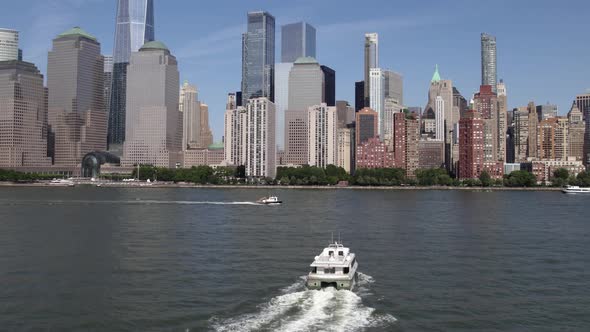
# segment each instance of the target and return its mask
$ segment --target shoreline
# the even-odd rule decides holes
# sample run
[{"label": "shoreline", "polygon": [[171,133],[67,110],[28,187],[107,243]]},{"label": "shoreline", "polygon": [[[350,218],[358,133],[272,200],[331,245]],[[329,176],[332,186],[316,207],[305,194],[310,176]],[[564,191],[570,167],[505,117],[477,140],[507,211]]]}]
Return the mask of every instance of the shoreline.
[{"label": "shoreline", "polygon": [[[156,183],[149,184],[143,183],[139,184],[111,183],[103,183],[98,188],[143,188],[147,189],[156,188],[184,188],[207,189],[284,189],[311,190],[411,190],[416,190],[420,191],[427,190],[447,191],[448,190],[471,191],[562,191],[561,187],[463,187],[441,186],[294,186],[272,185],[209,185],[164,183],[160,184]],[[47,183],[22,183],[0,182],[0,188],[21,187],[47,188],[66,187],[62,186],[51,185]],[[75,186],[92,186],[96,187],[96,183],[80,183]]]}]

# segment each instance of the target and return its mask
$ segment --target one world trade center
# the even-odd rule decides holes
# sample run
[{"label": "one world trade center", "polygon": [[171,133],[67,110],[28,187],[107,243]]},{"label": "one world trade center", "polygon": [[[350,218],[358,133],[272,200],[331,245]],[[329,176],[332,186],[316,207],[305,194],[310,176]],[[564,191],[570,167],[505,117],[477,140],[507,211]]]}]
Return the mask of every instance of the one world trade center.
[{"label": "one world trade center", "polygon": [[126,97],[127,66],[132,52],[137,52],[144,43],[155,40],[154,21],[154,0],[117,0],[117,10],[115,34],[113,58],[114,65],[113,69],[108,136],[109,149],[116,154],[120,155],[120,150],[125,139]]}]

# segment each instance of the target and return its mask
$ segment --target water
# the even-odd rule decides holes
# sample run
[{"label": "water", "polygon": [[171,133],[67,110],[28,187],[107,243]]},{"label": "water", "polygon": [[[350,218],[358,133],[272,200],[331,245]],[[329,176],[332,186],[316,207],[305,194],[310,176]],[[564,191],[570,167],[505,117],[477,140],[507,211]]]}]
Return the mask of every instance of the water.
[{"label": "water", "polygon": [[[252,202],[269,191],[213,189],[133,189],[80,187],[72,188],[0,188],[0,330],[95,331],[501,331],[590,331],[590,220],[588,216],[590,197],[565,195],[554,192],[381,191],[276,190],[276,194],[286,203],[278,207],[256,205]],[[341,232],[343,241],[357,254],[361,273],[359,285],[354,291],[307,291],[303,279],[314,256],[329,242],[331,232]]]}]

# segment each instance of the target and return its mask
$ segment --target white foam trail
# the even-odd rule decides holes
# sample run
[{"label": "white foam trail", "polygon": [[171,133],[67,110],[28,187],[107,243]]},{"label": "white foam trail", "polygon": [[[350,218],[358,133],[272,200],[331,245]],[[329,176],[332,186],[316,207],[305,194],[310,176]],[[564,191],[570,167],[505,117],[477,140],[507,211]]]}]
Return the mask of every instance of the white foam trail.
[{"label": "white foam trail", "polygon": [[135,199],[137,200],[115,201],[104,201],[82,200],[29,200],[9,201],[13,204],[24,203],[42,203],[51,205],[56,204],[128,204],[146,205],[153,204],[173,205],[175,204],[182,205],[246,205],[265,206],[256,202],[240,201],[230,201],[226,202],[220,201],[170,201],[148,200]]},{"label": "white foam trail", "polygon": [[[217,331],[282,331],[286,332],[307,331],[359,331],[369,327],[385,328],[396,322],[396,318],[388,314],[375,314],[375,309],[364,305],[360,296],[353,292],[344,290],[337,290],[330,288],[319,290],[303,290],[306,276],[302,276],[298,281],[282,290],[283,295],[276,296],[260,307],[259,312],[221,320],[213,318],[210,325]],[[358,286],[367,288],[374,280],[369,275],[360,274]]]}]

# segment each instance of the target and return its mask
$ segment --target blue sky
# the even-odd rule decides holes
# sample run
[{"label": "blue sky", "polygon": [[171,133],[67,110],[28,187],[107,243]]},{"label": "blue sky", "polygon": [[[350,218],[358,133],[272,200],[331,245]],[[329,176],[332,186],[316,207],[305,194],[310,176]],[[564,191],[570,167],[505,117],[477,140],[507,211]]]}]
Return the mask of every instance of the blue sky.
[{"label": "blue sky", "polygon": [[[245,31],[246,13],[253,10],[267,10],[277,18],[277,38],[276,45],[280,45],[280,25],[304,20],[318,28],[317,53],[319,62],[335,69],[337,77],[337,99],[354,103],[354,82],[362,79],[363,39],[364,32],[378,32],[380,36],[380,66],[404,74],[404,99],[407,106],[424,106],[427,100],[428,86],[435,64],[439,64],[442,77],[453,81],[467,99],[478,90],[480,82],[480,32],[486,32],[497,36],[498,74],[507,83],[509,107],[523,106],[531,99],[538,104],[550,102],[559,105],[561,115],[567,112],[575,95],[590,90],[590,44],[588,35],[590,28],[590,1],[508,0],[483,1],[461,0],[423,0],[419,1],[373,0],[354,1],[348,0],[303,0],[299,1],[223,0],[155,0],[156,39],[166,43],[179,60],[181,80],[188,80],[199,87],[199,99],[210,105],[210,121],[216,140],[222,139],[223,115],[227,92],[239,90],[241,78],[241,33]],[[25,60],[33,62],[45,73],[47,56],[53,37],[77,24],[100,39],[104,55],[112,53],[116,0],[3,0],[0,13],[0,26],[21,31],[21,44]]]}]

